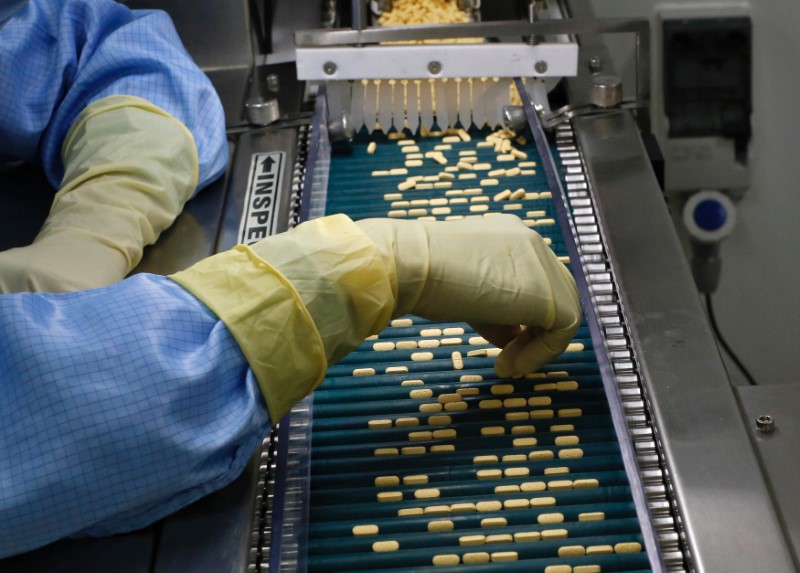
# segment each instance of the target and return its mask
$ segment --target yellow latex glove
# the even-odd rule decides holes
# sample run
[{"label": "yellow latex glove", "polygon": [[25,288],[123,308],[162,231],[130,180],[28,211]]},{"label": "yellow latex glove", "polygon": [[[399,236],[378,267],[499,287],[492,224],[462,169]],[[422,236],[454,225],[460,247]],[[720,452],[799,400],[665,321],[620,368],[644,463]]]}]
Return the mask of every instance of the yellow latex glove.
[{"label": "yellow latex glove", "polygon": [[[538,235],[512,216],[443,223],[411,222],[377,219],[354,223],[342,214],[307,222],[286,233],[211,257],[172,277],[210,307],[228,327],[239,344],[263,392],[272,420],[277,420],[322,381],[328,364],[346,355],[369,335],[381,331],[392,317],[411,312],[434,319],[467,321],[501,326],[480,328],[497,342],[510,342],[498,358],[498,371],[501,375],[522,374],[536,369],[566,348],[580,321],[580,309],[573,279]],[[520,334],[520,323],[533,327]]]},{"label": "yellow latex glove", "polygon": [[144,246],[153,243],[174,220],[196,188],[198,177],[198,158],[193,136],[180,121],[143,99],[129,96],[111,96],[91,104],[76,119],[63,145],[64,177],[45,223],[32,245],[0,252],[0,293],[28,291],[63,292],[99,287],[114,283],[125,277],[141,258]]},{"label": "yellow latex glove", "polygon": [[581,322],[581,309],[574,279],[539,235],[512,214],[489,217],[446,222],[410,221],[375,219],[364,220],[356,223],[381,249],[387,270],[395,269],[397,298],[394,316],[410,313],[434,320],[467,322],[492,343],[503,349],[495,362],[495,371],[502,377],[519,376],[536,371],[565,350]]}]

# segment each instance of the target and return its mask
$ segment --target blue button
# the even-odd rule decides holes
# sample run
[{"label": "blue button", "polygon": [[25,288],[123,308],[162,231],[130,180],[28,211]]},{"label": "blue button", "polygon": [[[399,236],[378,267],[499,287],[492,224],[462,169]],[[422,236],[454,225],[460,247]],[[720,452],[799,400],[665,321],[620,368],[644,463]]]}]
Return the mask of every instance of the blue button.
[{"label": "blue button", "polygon": [[727,220],[727,212],[724,205],[719,201],[711,199],[706,199],[697,204],[694,210],[694,221],[700,228],[706,231],[715,231],[723,227]]}]

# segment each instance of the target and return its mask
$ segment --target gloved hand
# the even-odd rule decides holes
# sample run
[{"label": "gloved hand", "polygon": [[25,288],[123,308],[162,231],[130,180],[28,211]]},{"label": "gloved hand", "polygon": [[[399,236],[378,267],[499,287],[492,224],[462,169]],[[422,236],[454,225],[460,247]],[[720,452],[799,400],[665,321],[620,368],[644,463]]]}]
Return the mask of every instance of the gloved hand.
[{"label": "gloved hand", "polygon": [[239,344],[263,391],[272,420],[277,420],[323,380],[327,364],[343,357],[369,336],[382,330],[392,317],[412,312],[435,320],[469,321],[504,349],[497,361],[497,373],[504,376],[533,372],[566,348],[582,318],[574,279],[537,234],[512,215],[453,222],[427,222],[378,219],[354,223],[342,214],[306,222],[291,231],[264,240],[250,247],[242,246],[209,258],[172,277],[210,307],[226,325]]},{"label": "gloved hand", "polygon": [[380,247],[387,270],[395,269],[397,295],[393,315],[413,314],[437,321],[466,321],[492,343],[503,349],[496,361],[495,368],[500,377],[520,376],[537,370],[566,349],[581,322],[581,311],[574,278],[538,234],[531,230],[512,214],[440,223],[435,222],[370,219],[355,223]]},{"label": "gloved hand", "polygon": [[32,245],[0,253],[0,293],[27,291],[65,292],[105,286],[122,279],[140,261],[144,246],[153,243],[174,220],[196,188],[198,176],[198,158],[193,136],[181,122],[143,99],[127,96],[111,96],[90,104],[75,121],[63,145],[64,177],[45,223]]}]

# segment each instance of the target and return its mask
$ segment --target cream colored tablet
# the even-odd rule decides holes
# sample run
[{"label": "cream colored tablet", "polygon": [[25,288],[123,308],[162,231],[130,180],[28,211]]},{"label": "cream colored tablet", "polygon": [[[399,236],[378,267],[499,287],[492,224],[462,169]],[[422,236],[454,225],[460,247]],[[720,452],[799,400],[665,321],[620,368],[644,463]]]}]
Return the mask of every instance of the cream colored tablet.
[{"label": "cream colored tablet", "polygon": [[379,476],[374,479],[374,484],[376,487],[395,486],[399,485],[401,479],[397,476]]},{"label": "cream colored tablet", "polygon": [[379,533],[379,526],[372,524],[366,525],[360,525],[352,527],[352,532],[354,536],[360,536],[375,535]]},{"label": "cream colored tablet", "polygon": [[368,422],[368,427],[371,429],[384,429],[392,427],[392,419],[373,419]]}]

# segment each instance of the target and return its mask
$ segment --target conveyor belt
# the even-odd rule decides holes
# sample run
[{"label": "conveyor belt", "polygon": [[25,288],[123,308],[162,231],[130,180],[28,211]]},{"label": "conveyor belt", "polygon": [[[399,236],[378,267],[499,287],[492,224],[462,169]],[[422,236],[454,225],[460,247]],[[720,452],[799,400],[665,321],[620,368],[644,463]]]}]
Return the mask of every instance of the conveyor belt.
[{"label": "conveyor belt", "polygon": [[[459,571],[649,571],[640,531],[587,329],[579,331],[572,349],[540,372],[520,380],[498,380],[492,369],[494,349],[463,324],[431,324],[414,316],[397,322],[333,368],[313,398],[308,565],[308,571],[440,571],[435,563],[460,562]],[[450,143],[451,149],[441,150],[448,162],[445,166],[424,155],[443,142],[438,136],[416,140],[423,163],[405,175],[371,175],[375,171],[403,168],[408,155],[397,142],[378,136],[375,154],[367,154],[368,137],[362,134],[353,144],[350,153],[333,155],[327,192],[327,213],[344,212],[354,218],[381,216],[432,217],[479,216],[494,212],[515,212],[550,241],[557,255],[566,256],[544,177],[528,163],[538,161],[532,144],[514,145],[529,156],[499,163],[493,147],[477,147],[489,132],[472,132],[470,140]],[[457,172],[451,186],[397,191],[397,185],[414,175],[433,177],[455,164],[460,151],[474,152],[478,163],[492,163],[490,170]],[[480,183],[491,170],[517,167],[523,161],[526,174],[499,178],[498,185]],[[498,193],[523,188],[527,195],[517,200],[493,200]],[[458,178],[474,172],[475,179]]]}]

